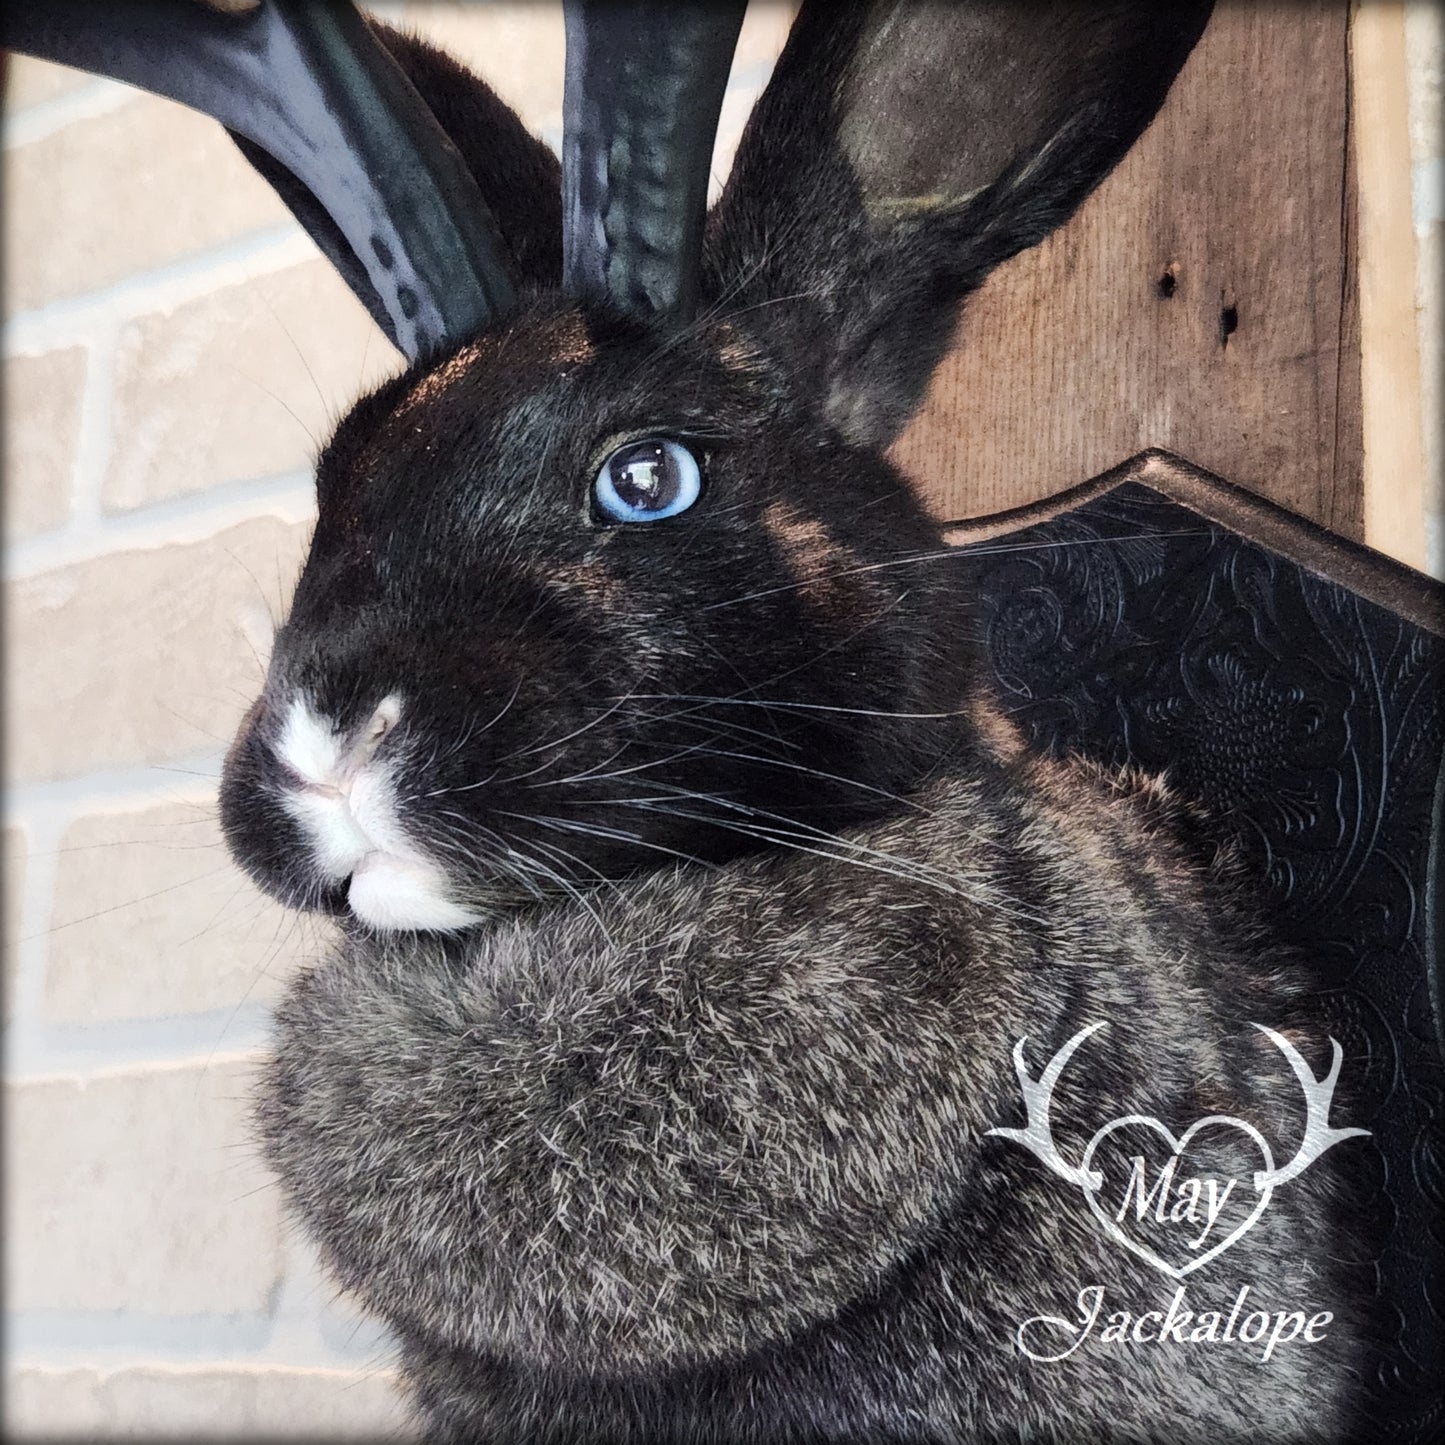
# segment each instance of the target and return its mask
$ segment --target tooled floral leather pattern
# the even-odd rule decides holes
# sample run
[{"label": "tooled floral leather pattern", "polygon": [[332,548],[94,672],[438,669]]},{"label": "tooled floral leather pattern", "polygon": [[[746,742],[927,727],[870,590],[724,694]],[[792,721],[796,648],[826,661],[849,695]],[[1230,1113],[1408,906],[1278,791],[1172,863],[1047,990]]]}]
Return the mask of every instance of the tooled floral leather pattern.
[{"label": "tooled floral leather pattern", "polygon": [[1076,508],[1025,530],[971,546],[960,560],[979,599],[981,625],[1001,701],[1037,747],[1165,771],[1179,790],[1207,804],[1216,828],[1241,845],[1262,883],[1272,921],[1314,968],[1333,1034],[1343,1045],[1354,1090],[1347,1122],[1371,1129],[1364,1279],[1374,1290],[1384,1339],[1365,1380],[1365,1416],[1382,1439],[1439,1439],[1442,1344],[1445,1340],[1445,1156],[1441,1129],[1445,1082],[1427,949],[1426,881],[1445,727],[1445,645],[1441,639],[1133,481]]}]

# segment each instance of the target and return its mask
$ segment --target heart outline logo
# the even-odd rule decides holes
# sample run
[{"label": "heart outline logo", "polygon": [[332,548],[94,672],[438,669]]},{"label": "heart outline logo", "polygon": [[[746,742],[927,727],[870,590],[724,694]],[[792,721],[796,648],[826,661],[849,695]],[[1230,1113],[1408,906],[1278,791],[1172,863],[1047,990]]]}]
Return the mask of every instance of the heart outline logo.
[{"label": "heart outline logo", "polygon": [[1131,1126],[1142,1126],[1159,1135],[1170,1145],[1175,1160],[1181,1158],[1192,1138],[1205,1127],[1220,1125],[1236,1129],[1251,1138],[1266,1162],[1263,1177],[1267,1181],[1274,1171],[1272,1154],[1264,1137],[1249,1123],[1234,1116],[1212,1115],[1199,1119],[1178,1136],[1154,1116],[1134,1114],[1117,1118],[1100,1127],[1086,1145],[1080,1168],[1086,1179],[1082,1191],[1092,1214],[1110,1237],[1143,1260],[1178,1281],[1218,1257],[1245,1235],[1262,1216],[1272,1197],[1274,1184],[1266,1182],[1252,1210],[1234,1230],[1205,1252],[1180,1267],[1171,1265],[1145,1244],[1129,1235],[1098,1203],[1104,1180],[1091,1166],[1098,1146],[1115,1131]]},{"label": "heart outline logo", "polygon": [[[1089,1142],[1082,1163],[1075,1166],[1062,1156],[1053,1137],[1050,1116],[1053,1092],[1070,1058],[1090,1036],[1107,1026],[1102,1019],[1082,1027],[1052,1057],[1036,1078],[1030,1071],[1023,1051],[1028,1038],[1018,1038],[1011,1053],[1027,1115],[1025,1127],[992,1127],[984,1133],[1016,1141],[1059,1177],[1081,1188],[1090,1207],[1108,1235],[1137,1256],[1177,1280],[1210,1262],[1244,1235],[1267,1209],[1274,1187],[1296,1177],[1337,1144],[1353,1137],[1369,1137],[1370,1129],[1331,1126],[1328,1118],[1343,1059],[1343,1047],[1331,1037],[1331,1064],[1320,1077],[1286,1037],[1261,1023],[1251,1025],[1276,1045],[1300,1084],[1306,1109],[1303,1137],[1293,1158],[1277,1169],[1264,1136],[1245,1121],[1233,1116],[1211,1115],[1194,1123],[1179,1139],[1154,1116],[1130,1115],[1115,1119],[1098,1130]],[[1127,1236],[1097,1205],[1094,1196],[1103,1188],[1103,1176],[1089,1168],[1099,1142],[1115,1130],[1131,1123],[1147,1126],[1166,1138],[1178,1159],[1194,1134],[1209,1124],[1224,1124],[1246,1133],[1260,1150],[1267,1167],[1255,1172],[1252,1182],[1259,1200],[1247,1219],[1222,1241],[1180,1269],[1165,1262],[1152,1250]]]}]

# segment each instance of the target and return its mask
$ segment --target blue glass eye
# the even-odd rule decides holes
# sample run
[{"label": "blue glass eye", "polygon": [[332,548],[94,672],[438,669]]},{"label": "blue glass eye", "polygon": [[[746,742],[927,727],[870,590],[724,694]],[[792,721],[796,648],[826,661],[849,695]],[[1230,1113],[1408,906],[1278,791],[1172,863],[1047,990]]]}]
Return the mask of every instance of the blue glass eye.
[{"label": "blue glass eye", "polygon": [[604,463],[593,486],[593,498],[598,515],[608,521],[620,523],[649,522],[677,515],[693,505],[701,493],[701,474],[697,460],[685,446],[670,439],[653,437],[630,443],[614,451]]}]

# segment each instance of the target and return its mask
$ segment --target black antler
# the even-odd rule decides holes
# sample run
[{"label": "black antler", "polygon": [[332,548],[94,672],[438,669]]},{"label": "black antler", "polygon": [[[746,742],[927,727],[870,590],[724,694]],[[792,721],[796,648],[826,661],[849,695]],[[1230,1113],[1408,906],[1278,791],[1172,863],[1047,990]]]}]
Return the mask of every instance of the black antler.
[{"label": "black antler", "polygon": [[721,101],[747,0],[564,0],[567,40],[563,159],[564,286],[572,295],[606,299],[628,313],[690,316],[696,299],[710,165]]},{"label": "black antler", "polygon": [[349,0],[257,0],[249,6],[220,6],[196,0],[8,0],[0,9],[0,45],[122,80],[181,102],[222,121],[274,183],[280,166],[313,196],[330,222],[319,228],[315,216],[303,218],[400,349],[412,360],[477,332],[513,304],[513,284],[494,220],[466,166],[413,86]]}]

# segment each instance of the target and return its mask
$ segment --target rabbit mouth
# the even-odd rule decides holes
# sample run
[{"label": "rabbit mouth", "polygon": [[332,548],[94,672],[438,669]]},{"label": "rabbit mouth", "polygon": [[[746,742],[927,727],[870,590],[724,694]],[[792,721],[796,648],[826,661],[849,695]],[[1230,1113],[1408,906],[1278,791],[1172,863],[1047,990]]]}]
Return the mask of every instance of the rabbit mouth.
[{"label": "rabbit mouth", "polygon": [[395,821],[390,787],[385,777],[358,779],[365,805],[352,807],[352,790],[294,789],[283,795],[283,804],[300,827],[313,863],[357,920],[377,930],[451,931],[479,921],[481,916],[453,900],[447,874],[435,861],[402,837]]},{"label": "rabbit mouth", "polygon": [[347,883],[347,903],[352,913],[362,922],[381,930],[451,931],[479,921],[479,916],[448,898],[445,877],[433,863],[373,849],[358,862]]}]

